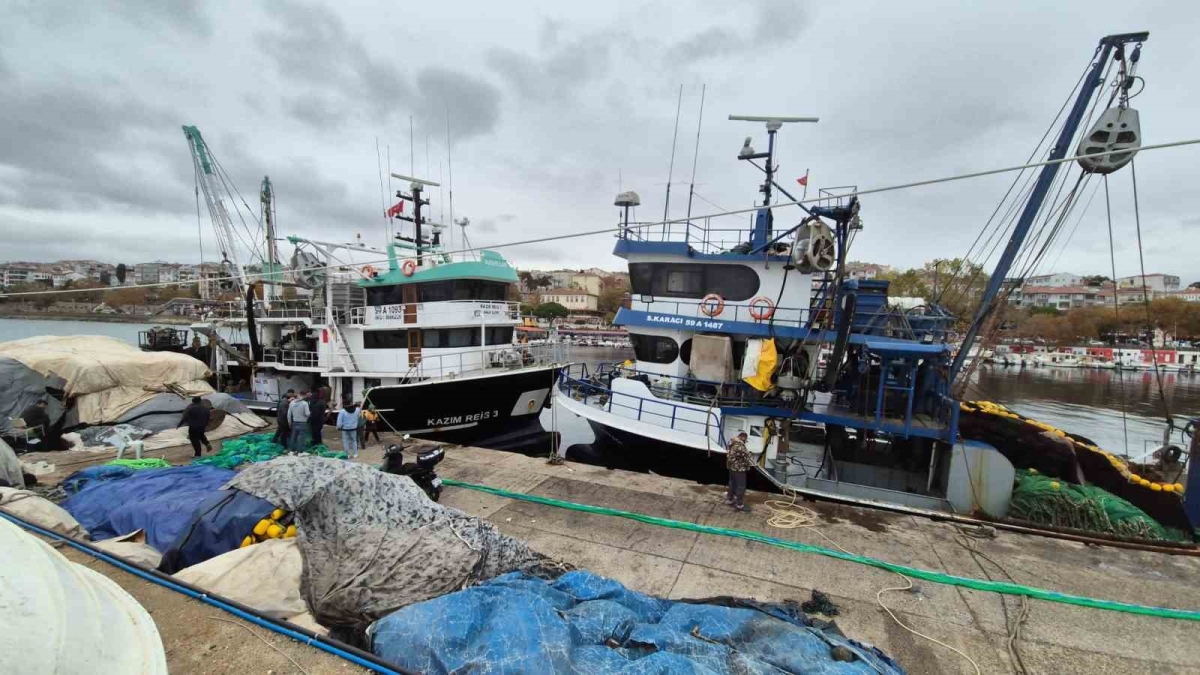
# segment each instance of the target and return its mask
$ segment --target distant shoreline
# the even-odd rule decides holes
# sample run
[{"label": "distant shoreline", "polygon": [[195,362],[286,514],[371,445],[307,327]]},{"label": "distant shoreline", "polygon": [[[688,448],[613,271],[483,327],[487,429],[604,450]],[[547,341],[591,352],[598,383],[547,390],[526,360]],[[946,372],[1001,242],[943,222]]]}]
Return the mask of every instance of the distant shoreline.
[{"label": "distant shoreline", "polygon": [[149,324],[170,325],[187,325],[193,322],[192,318],[176,316],[136,316],[120,314],[66,313],[13,312],[0,310],[0,319],[14,319],[64,321],[81,321],[103,323]]}]

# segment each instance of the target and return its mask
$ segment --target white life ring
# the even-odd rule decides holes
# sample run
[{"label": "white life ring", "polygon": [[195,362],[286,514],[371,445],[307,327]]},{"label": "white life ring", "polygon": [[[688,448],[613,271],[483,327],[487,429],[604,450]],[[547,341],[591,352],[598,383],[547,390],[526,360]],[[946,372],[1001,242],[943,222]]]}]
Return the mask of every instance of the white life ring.
[{"label": "white life ring", "polygon": [[415,261],[411,260],[405,260],[402,266],[402,271],[403,275],[407,277],[411,277],[414,273],[416,269],[416,265]]}]

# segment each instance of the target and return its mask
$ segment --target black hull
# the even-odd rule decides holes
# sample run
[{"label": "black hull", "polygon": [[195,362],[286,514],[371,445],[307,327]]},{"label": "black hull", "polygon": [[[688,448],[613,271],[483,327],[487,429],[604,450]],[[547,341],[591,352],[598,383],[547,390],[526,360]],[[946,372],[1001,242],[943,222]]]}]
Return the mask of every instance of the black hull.
[{"label": "black hull", "polygon": [[[573,453],[568,448],[568,459],[612,468],[651,473],[708,484],[723,485],[727,483],[726,455],[719,451],[709,452],[639,435],[614,427],[587,420],[597,439],[587,450],[580,448]],[[748,488],[763,491],[778,491],[773,484],[756,471],[749,471],[747,477]]]},{"label": "black hull", "polygon": [[482,377],[400,386],[384,386],[372,388],[368,398],[383,418],[382,431],[390,431],[461,444],[471,444],[499,436],[509,437],[535,434],[542,431],[539,420],[540,412],[549,405],[549,393],[557,368],[547,367]]}]

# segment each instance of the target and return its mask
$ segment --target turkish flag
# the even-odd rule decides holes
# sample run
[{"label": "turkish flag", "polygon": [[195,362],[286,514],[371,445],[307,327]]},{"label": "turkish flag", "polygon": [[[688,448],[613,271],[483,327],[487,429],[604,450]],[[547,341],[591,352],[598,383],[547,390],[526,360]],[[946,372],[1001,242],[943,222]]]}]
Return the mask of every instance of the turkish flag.
[{"label": "turkish flag", "polygon": [[394,218],[403,213],[404,207],[404,201],[400,201],[391,207],[386,211],[386,216],[390,218]]},{"label": "turkish flag", "polygon": [[805,176],[797,179],[797,183],[803,186],[807,186],[808,180],[808,175],[806,174]]}]

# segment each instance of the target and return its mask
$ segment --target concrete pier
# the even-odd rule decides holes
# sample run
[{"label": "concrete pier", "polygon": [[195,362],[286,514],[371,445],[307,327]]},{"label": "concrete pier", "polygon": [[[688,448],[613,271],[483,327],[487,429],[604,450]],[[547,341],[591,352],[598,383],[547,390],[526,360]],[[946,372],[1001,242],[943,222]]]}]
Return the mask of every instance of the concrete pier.
[{"label": "concrete pier", "polygon": [[[779,538],[848,551],[896,563],[966,577],[1005,580],[1066,593],[1146,605],[1200,610],[1200,558],[1126,550],[1001,531],[992,538],[969,537],[965,528],[920,517],[821,502],[802,503],[817,516],[811,526],[792,529],[770,528],[765,501],[779,496],[748,492],[749,513],[736,513],[721,502],[722,487],[573,463],[550,465],[542,458],[476,448],[450,446],[438,472],[448,478],[530,494],[714,526],[756,531]],[[849,637],[881,647],[911,673],[972,674],[976,669],[960,655],[902,629],[876,602],[880,589],[908,586],[899,575],[859,564],[733,538],[669,528],[509,499],[463,488],[446,487],[442,503],[493,521],[505,533],[524,539],[541,552],[620,581],[637,590],[673,598],[731,595],[770,601],[807,600],[813,588],[826,592],[841,609],[835,620]],[[1014,645],[1028,673],[1200,673],[1200,623],[1142,616],[1027,599],[1027,614]],[[1009,649],[1009,628],[1021,613],[1022,599],[916,580],[914,589],[883,593],[882,600],[907,626],[965,652],[984,673],[1019,673]],[[77,453],[44,453],[70,470],[108,459],[98,455],[81,459]],[[190,447],[152,453],[177,463],[190,462]],[[382,444],[364,448],[359,461],[376,464],[382,460]],[[331,426],[325,434],[330,447],[339,447]]]}]

